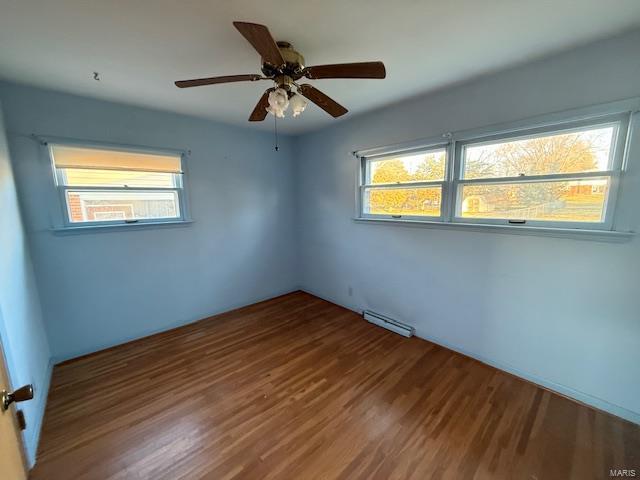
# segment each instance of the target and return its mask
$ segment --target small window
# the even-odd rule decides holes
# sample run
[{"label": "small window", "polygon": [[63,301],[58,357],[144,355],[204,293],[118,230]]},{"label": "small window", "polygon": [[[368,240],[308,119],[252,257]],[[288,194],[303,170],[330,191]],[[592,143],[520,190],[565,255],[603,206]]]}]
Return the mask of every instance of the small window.
[{"label": "small window", "polygon": [[613,181],[618,172],[614,159],[615,146],[619,128],[618,122],[556,131],[549,131],[512,138],[503,138],[478,142],[463,142],[460,149],[460,178],[457,182],[455,218],[474,221],[537,225],[590,225],[596,227],[605,224]]},{"label": "small window", "polygon": [[442,214],[443,187],[447,165],[447,150],[443,148],[434,148],[422,151],[376,158],[369,158],[365,159],[364,181],[362,187],[363,214],[370,216],[390,216],[396,218],[440,218]]},{"label": "small window", "polygon": [[127,223],[153,223],[185,220],[183,199],[182,158],[180,154],[164,154],[57,144],[50,144],[49,148],[55,173],[56,182],[65,213],[65,224],[69,226],[122,224]]}]

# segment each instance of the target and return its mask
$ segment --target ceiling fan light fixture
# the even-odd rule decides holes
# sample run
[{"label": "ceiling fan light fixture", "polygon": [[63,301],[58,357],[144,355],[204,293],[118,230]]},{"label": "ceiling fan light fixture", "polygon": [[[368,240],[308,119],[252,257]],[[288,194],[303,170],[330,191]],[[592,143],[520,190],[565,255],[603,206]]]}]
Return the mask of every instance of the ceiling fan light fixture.
[{"label": "ceiling fan light fixture", "polygon": [[299,94],[294,94],[289,100],[292,111],[292,116],[297,117],[304,111],[307,106],[308,102]]},{"label": "ceiling fan light fixture", "polygon": [[268,100],[269,105],[266,109],[266,111],[279,118],[284,118],[286,110],[289,106],[289,100],[287,91],[281,88],[277,88],[269,93]]},{"label": "ceiling fan light fixture", "polygon": [[[269,112],[277,118],[283,118],[291,102],[293,116],[297,118],[307,107],[307,100],[316,105],[334,118],[340,117],[348,112],[346,108],[310,84],[299,85],[295,83],[304,77],[311,80],[324,79],[382,79],[386,77],[386,70],[382,61],[376,61],[306,66],[304,58],[289,42],[282,41],[276,42],[266,26],[250,22],[234,21],[234,26],[261,57],[261,74],[230,75],[175,81],[177,88],[186,88],[248,81],[271,80],[275,86],[264,91],[249,117],[250,122],[264,121]],[[294,86],[298,93],[294,93]]]}]

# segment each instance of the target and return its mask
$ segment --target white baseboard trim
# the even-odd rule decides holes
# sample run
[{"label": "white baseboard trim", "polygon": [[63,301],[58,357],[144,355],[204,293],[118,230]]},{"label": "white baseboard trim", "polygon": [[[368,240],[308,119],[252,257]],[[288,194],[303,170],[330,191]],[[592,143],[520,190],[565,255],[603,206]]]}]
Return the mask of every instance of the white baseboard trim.
[{"label": "white baseboard trim", "polygon": [[88,349],[65,354],[55,355],[52,360],[55,365],[107,349],[168,331],[184,326],[212,317],[265,301],[300,290],[299,286],[275,292],[267,296],[262,296],[251,299],[245,302],[243,302],[226,307],[219,311],[172,323],[161,328],[142,331],[134,335],[125,337],[113,342],[98,345]]},{"label": "white baseboard trim", "polygon": [[[633,423],[640,425],[640,413],[632,411],[620,406],[611,403],[605,400],[558,383],[544,379],[535,375],[530,374],[517,368],[499,361],[495,361],[487,357],[460,348],[438,338],[426,334],[417,328],[415,335],[420,338],[461,354],[474,359],[497,369],[514,375],[549,390],[577,401],[591,407],[621,418]],[[361,316],[363,309],[352,305],[347,305],[333,300],[302,286],[301,290],[324,300],[355,312]]]},{"label": "white baseboard trim", "polygon": [[300,287],[299,290],[319,298],[321,299],[357,313],[358,315],[362,315],[365,309],[358,306],[345,304],[329,298],[329,297],[325,296],[305,287]]},{"label": "white baseboard trim", "polygon": [[567,397],[594,408],[624,419],[636,424],[640,425],[640,414],[611,403],[607,401],[564,385],[530,374],[508,364],[490,359],[490,358],[470,352],[452,345],[440,339],[429,336],[417,330],[416,336],[453,351],[472,358],[497,369],[514,375],[549,390]]}]

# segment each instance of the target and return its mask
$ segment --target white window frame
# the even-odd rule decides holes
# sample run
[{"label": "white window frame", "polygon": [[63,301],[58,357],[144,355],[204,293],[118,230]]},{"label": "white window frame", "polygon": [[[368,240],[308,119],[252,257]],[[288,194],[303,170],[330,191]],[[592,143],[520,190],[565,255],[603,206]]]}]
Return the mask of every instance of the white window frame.
[{"label": "white window frame", "polygon": [[[353,152],[358,159],[358,167],[356,205],[356,220],[366,220],[413,224],[489,227],[531,231],[539,230],[590,231],[613,231],[616,206],[622,176],[626,168],[626,160],[632,115],[640,103],[637,98],[630,101],[619,102],[621,108],[611,105],[593,109],[581,114],[554,114],[541,119],[518,122],[511,125],[446,134],[435,139],[414,142],[410,144],[364,150]],[[513,140],[606,126],[616,125],[611,153],[610,168],[605,171],[502,178],[461,179],[465,146]],[[523,223],[508,219],[463,217],[458,214],[462,202],[461,189],[464,184],[517,183],[556,180],[580,180],[605,177],[611,178],[602,222],[571,222],[528,220]],[[445,178],[442,188],[441,217],[407,216],[398,216],[364,213],[364,199],[366,172],[369,160],[391,157],[443,148],[447,148],[447,162]],[[446,143],[441,142],[443,138],[449,139]],[[404,187],[412,184],[400,184]]]},{"label": "white window frame", "polygon": [[[453,213],[451,221],[459,223],[473,223],[499,225],[524,225],[532,227],[570,228],[594,230],[611,230],[618,192],[624,154],[624,147],[628,129],[629,115],[622,114],[552,125],[458,141],[455,142],[455,152],[454,175],[452,185],[453,194],[450,199]],[[520,176],[473,179],[462,179],[465,148],[469,146],[476,146],[503,141],[510,141],[534,138],[542,136],[574,132],[594,128],[604,128],[614,126],[614,132],[608,170],[591,172]],[[579,180],[604,177],[610,179],[609,190],[605,203],[602,222],[568,222],[527,219],[524,224],[514,219],[463,217],[459,215],[462,199],[461,189],[464,185],[483,184],[509,184]]]},{"label": "white window frame", "polygon": [[[68,231],[102,228],[173,225],[183,223],[191,223],[188,198],[186,191],[186,158],[190,152],[183,150],[119,144],[54,137],[38,137],[42,146],[46,149],[46,155],[52,175],[53,185],[57,199],[57,208],[53,215],[53,231]],[[140,153],[175,156],[180,158],[181,168],[181,174],[174,174],[174,185],[170,187],[139,187],[117,186],[76,186],[66,185],[64,169],[56,168],[54,161],[52,149],[56,145],[110,150],[134,153]],[[70,218],[67,197],[67,191],[124,192],[128,191],[155,192],[173,192],[177,193],[179,215],[175,217],[170,217],[146,219],[72,222]]]},{"label": "white window frame", "polygon": [[[360,211],[362,218],[379,218],[400,219],[416,221],[444,221],[446,217],[448,203],[446,200],[447,196],[444,191],[448,188],[447,178],[450,167],[449,157],[450,155],[448,142],[430,145],[415,149],[411,149],[400,152],[385,153],[377,155],[371,155],[361,158],[361,178],[359,184],[360,195],[359,195],[361,208]],[[412,215],[392,215],[372,214],[364,212],[364,198],[366,190],[378,190],[401,189],[428,187],[431,186],[440,186],[442,191],[441,196],[440,216]],[[370,162],[375,161],[379,161],[388,158],[421,154],[425,154],[440,150],[445,150],[445,172],[443,180],[437,180],[410,182],[391,184],[369,184],[367,180]]]}]

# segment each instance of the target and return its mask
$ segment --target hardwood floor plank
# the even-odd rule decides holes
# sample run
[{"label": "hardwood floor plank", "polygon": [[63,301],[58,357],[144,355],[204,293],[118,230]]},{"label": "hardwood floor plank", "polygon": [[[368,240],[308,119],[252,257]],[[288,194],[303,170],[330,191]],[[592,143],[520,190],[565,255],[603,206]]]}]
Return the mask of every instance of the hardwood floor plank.
[{"label": "hardwood floor plank", "polygon": [[300,291],[57,365],[54,370],[37,463],[30,476],[31,480],[218,479],[496,479],[555,480],[608,478],[609,468],[636,468],[640,476],[640,427],[577,403],[464,356],[418,338],[405,339],[366,322],[354,313]]}]

